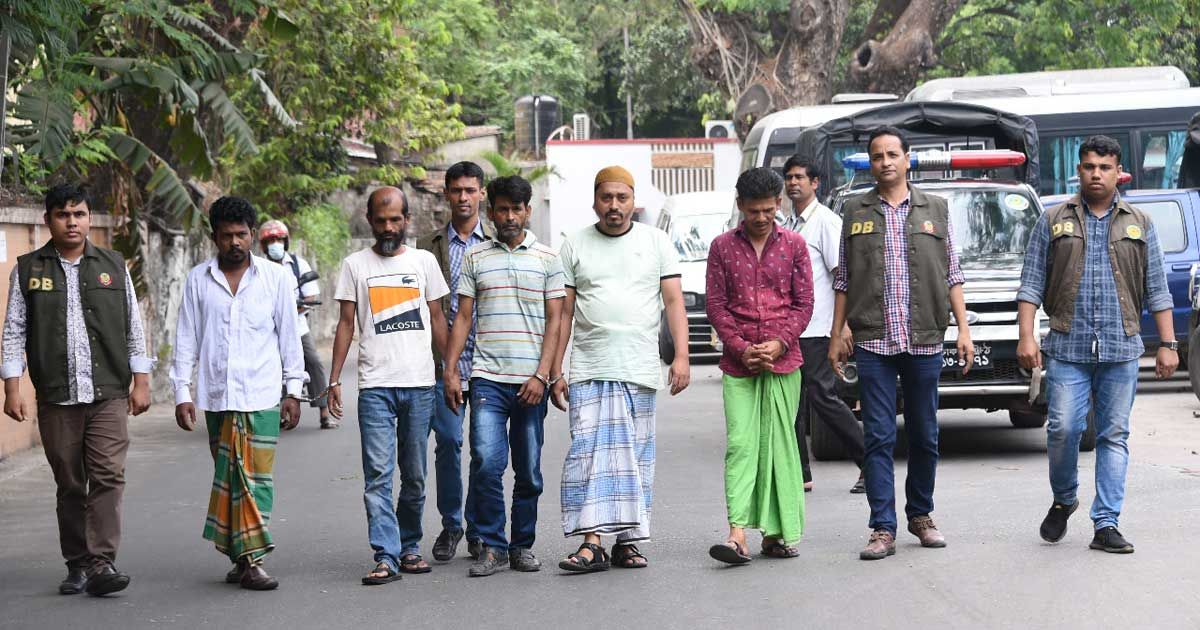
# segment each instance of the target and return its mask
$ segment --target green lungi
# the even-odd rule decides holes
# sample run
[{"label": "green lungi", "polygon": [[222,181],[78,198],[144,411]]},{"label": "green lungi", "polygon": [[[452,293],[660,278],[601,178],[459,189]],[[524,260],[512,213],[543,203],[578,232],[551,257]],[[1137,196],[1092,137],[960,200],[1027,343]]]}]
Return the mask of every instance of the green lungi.
[{"label": "green lungi", "polygon": [[203,537],[213,542],[217,550],[235,562],[244,557],[255,564],[275,547],[267,527],[273,505],[273,468],[276,444],[280,433],[280,411],[276,409],[256,412],[206,412],[205,417],[209,434],[210,448],[215,464],[214,478]]},{"label": "green lungi", "polygon": [[761,530],[764,536],[782,540],[786,545],[797,542],[804,531],[804,494],[800,460],[794,423],[799,405],[801,374],[798,370],[786,375],[764,373],[750,377],[723,376],[723,397],[727,428],[727,447],[725,461],[725,486],[729,522],[732,526]]}]

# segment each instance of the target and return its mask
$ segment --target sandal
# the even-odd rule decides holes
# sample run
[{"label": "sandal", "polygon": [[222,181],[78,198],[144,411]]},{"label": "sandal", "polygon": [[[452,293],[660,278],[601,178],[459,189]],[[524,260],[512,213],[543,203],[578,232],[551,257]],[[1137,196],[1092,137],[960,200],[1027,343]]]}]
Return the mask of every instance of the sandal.
[{"label": "sandal", "polygon": [[631,569],[645,568],[648,564],[648,560],[638,549],[634,543],[619,543],[613,545],[611,558],[613,566],[618,568]]},{"label": "sandal", "polygon": [[[565,559],[559,562],[559,568],[565,571],[580,573],[585,573],[609,570],[611,563],[610,558],[604,547],[591,543],[583,543],[575,553],[571,554]],[[591,559],[579,554],[585,550],[590,551],[592,555]]]},{"label": "sandal", "polygon": [[363,585],[382,585],[402,579],[401,575],[395,571],[389,563],[381,561],[376,566],[368,575],[362,578]]},{"label": "sandal", "polygon": [[432,572],[432,567],[427,564],[419,554],[412,553],[405,555],[400,558],[400,572],[410,574],[420,574]]},{"label": "sandal", "polygon": [[729,540],[724,543],[713,545],[709,550],[710,557],[721,562],[733,565],[737,565],[749,563],[752,559],[748,552],[747,547],[732,540]]},{"label": "sandal", "polygon": [[784,559],[797,557],[801,554],[795,546],[786,545],[779,541],[774,539],[764,539],[762,547],[762,551],[763,555],[774,558]]}]

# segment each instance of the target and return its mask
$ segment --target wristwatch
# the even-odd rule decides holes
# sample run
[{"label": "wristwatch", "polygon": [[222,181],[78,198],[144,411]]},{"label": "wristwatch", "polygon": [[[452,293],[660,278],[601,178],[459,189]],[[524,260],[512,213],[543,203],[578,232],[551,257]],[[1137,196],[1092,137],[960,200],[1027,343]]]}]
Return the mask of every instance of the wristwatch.
[{"label": "wristwatch", "polygon": [[1177,352],[1179,347],[1179,343],[1176,339],[1172,341],[1160,341],[1159,348],[1165,348]]}]

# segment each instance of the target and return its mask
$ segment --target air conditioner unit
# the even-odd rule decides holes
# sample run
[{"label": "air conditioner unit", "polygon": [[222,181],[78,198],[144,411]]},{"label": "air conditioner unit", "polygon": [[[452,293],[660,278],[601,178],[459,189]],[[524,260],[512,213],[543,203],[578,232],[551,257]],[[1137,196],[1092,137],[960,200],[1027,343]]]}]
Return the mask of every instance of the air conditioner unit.
[{"label": "air conditioner unit", "polygon": [[585,113],[578,113],[573,115],[573,139],[577,141],[586,140],[590,140],[590,117]]},{"label": "air conditioner unit", "polygon": [[733,121],[727,120],[713,120],[705,123],[705,138],[736,138],[736,132]]}]

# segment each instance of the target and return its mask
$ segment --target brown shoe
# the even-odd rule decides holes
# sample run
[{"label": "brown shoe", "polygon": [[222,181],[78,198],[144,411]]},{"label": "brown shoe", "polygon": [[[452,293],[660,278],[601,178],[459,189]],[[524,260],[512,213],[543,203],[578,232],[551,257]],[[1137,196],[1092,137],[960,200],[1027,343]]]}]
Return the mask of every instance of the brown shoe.
[{"label": "brown shoe", "polygon": [[272,590],[278,587],[278,581],[267,574],[261,565],[252,565],[247,567],[243,572],[240,581],[240,585],[243,589],[261,591]]},{"label": "brown shoe", "polygon": [[941,548],[946,546],[946,542],[944,537],[938,530],[932,519],[929,515],[921,515],[910,519],[908,525],[908,531],[918,538],[922,547],[931,548]]},{"label": "brown shoe", "polygon": [[881,559],[895,554],[895,539],[894,534],[886,530],[880,529],[872,531],[868,544],[860,553],[860,559],[865,560],[876,560]]}]

